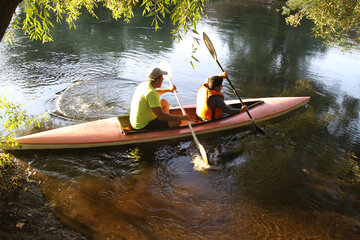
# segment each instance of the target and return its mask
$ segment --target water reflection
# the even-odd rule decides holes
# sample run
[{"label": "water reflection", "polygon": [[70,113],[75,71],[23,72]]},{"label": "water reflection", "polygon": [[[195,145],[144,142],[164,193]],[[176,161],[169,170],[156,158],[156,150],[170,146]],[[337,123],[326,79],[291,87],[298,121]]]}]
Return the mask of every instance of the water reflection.
[{"label": "water reflection", "polygon": [[[226,7],[221,2],[212,15],[219,21],[209,23],[212,27],[216,29],[216,34],[219,38],[218,44],[215,44],[215,48],[228,49],[228,53],[220,51],[219,61],[223,60],[224,69],[230,73],[236,87],[240,89],[239,95],[248,97],[269,96],[278,96],[284,89],[293,84],[298,79],[308,79],[307,70],[311,65],[309,58],[327,50],[318,39],[310,38],[310,33],[311,25],[305,21],[300,27],[303,31],[285,25],[283,17],[271,9],[258,8],[258,4],[249,4],[247,7],[240,1],[235,3],[229,3]],[[238,30],[228,35],[229,29],[236,29]]]}]

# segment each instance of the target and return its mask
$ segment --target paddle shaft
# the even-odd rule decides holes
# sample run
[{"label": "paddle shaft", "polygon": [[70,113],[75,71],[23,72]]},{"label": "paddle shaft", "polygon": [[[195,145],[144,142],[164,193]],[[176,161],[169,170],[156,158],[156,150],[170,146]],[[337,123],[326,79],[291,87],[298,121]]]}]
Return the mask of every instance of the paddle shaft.
[{"label": "paddle shaft", "polygon": [[[197,167],[200,167],[201,169],[205,169],[209,168],[209,165],[207,156],[205,148],[203,147],[197,138],[193,129],[190,123],[191,122],[187,120],[188,127],[197,146],[199,151],[204,164],[199,164],[202,165]],[[168,76],[167,74],[169,82],[171,85],[173,89],[174,87],[174,86],[171,80],[171,68],[167,61],[163,60],[162,62],[161,60],[160,66],[166,70],[167,70],[168,74]],[[186,115],[186,113],[184,109],[176,91],[175,89],[174,93],[183,115]]]},{"label": "paddle shaft", "polygon": [[[203,32],[203,37],[205,44],[207,47],[210,53],[222,71],[225,72],[224,70],[217,59],[217,55],[214,47],[211,41],[205,32]],[[262,129],[257,126],[249,111],[247,109],[246,111],[249,117],[252,122],[255,129],[256,130],[260,133],[265,134],[265,133]],[[244,104],[242,100],[237,92],[235,88],[228,77],[226,78],[232,89],[235,94],[240,101],[243,106]]]},{"label": "paddle shaft", "polygon": [[[197,138],[191,125],[189,121],[187,121],[188,126],[190,130],[196,144],[199,145],[200,143]],[[180,107],[183,114],[184,115],[186,115],[186,113],[180,100],[176,91],[175,89],[174,93],[178,103]],[[173,86],[173,84],[170,77],[168,78],[171,85]]]},{"label": "paddle shaft", "polygon": [[[190,123],[191,122],[187,120],[187,123],[190,130],[195,143],[196,143],[197,146],[203,160],[205,161],[206,165],[208,165],[208,160],[205,148],[203,147],[197,138],[197,137]],[[174,92],[175,96],[183,114],[184,115],[186,115],[186,113],[180,100],[176,91],[176,89]],[[173,88],[173,86],[174,86],[171,80],[171,78],[169,75],[169,81]]]},{"label": "paddle shaft", "polygon": [[[232,89],[235,94],[240,101],[243,106],[244,104],[244,103],[239,95],[236,90],[229,78],[228,77],[226,78]],[[223,72],[225,72],[221,65],[217,59],[216,60],[215,58],[216,62],[222,71]],[[247,113],[250,119],[254,122],[254,120],[248,110],[247,109]]]}]

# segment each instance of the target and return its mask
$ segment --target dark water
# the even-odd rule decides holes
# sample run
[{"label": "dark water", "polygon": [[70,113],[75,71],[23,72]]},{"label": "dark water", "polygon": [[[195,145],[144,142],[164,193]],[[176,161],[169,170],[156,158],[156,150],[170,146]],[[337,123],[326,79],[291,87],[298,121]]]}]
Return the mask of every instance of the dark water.
[{"label": "dark water", "polygon": [[[211,135],[199,139],[207,150],[211,160],[222,166],[223,170],[204,173],[194,171],[192,161],[197,156],[197,150],[191,140],[169,143],[84,150],[32,151],[17,155],[42,182],[40,186],[51,208],[64,223],[93,239],[326,239],[360,239],[360,173],[359,166],[360,144],[359,116],[360,104],[360,52],[344,53],[339,48],[327,48],[317,39],[311,38],[311,25],[305,22],[297,29],[286,26],[281,16],[268,6],[255,3],[225,1],[210,4],[208,18],[201,21],[198,32],[205,31],[213,41],[219,60],[230,76],[240,95],[246,97],[289,96],[312,96],[307,107],[265,126],[266,137],[239,130],[220,135]],[[19,33],[13,46],[2,42],[0,46],[0,75],[1,89],[6,89],[9,99],[22,103],[31,114],[50,112],[42,130],[127,113],[129,109],[129,100],[136,85],[144,80],[146,71],[164,58],[172,65],[173,81],[177,87],[183,104],[194,104],[197,90],[207,76],[220,71],[203,44],[199,45],[196,56],[200,61],[193,70],[189,62],[192,50],[190,37],[179,43],[170,39],[171,25],[164,24],[156,34],[150,27],[151,19],[136,18],[129,24],[113,21],[108,12],[98,10],[99,20],[83,15],[75,31],[59,25],[54,31],[55,43],[43,44],[29,41]],[[235,98],[226,85],[224,89],[226,98]],[[175,107],[176,99],[170,94],[165,97]]]}]

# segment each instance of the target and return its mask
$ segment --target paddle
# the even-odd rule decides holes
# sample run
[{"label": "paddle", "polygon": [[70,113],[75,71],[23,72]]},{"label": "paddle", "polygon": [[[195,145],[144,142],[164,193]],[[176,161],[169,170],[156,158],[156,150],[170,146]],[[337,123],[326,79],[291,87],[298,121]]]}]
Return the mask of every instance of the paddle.
[{"label": "paddle", "polygon": [[[206,152],[204,148],[200,142],[199,142],[191,125],[189,121],[187,121],[188,126],[191,132],[193,138],[198,148],[203,160],[205,161],[208,166],[208,161]],[[173,85],[173,84],[171,80],[171,74],[172,76],[171,68],[167,61],[163,60],[162,60],[159,66],[160,66],[161,69],[167,71],[168,73],[168,79],[171,85],[172,87]],[[177,93],[178,92],[174,91],[175,96],[183,114],[185,115],[186,113],[181,103]]]},{"label": "paddle", "polygon": [[[222,72],[226,72],[224,70],[217,59],[217,55],[214,47],[211,41],[205,32],[203,32],[203,39],[210,53],[222,71]],[[265,134],[265,131],[258,127],[255,122],[248,110],[247,109],[247,113],[253,124],[253,125],[257,132],[262,133],[260,134]],[[226,78],[232,89],[235,94],[240,101],[243,106],[244,104],[242,100],[237,92],[235,88],[228,77]]]}]

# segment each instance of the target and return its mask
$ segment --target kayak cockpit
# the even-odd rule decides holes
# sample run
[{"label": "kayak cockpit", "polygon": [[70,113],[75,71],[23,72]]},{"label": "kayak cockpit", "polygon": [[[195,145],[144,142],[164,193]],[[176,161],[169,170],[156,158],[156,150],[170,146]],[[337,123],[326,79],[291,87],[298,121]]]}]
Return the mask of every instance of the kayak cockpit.
[{"label": "kayak cockpit", "polygon": [[[124,135],[149,132],[154,131],[154,130],[136,130],[131,127],[129,119],[129,114],[126,115],[118,116],[118,119],[121,132]],[[224,116],[218,119],[210,121],[204,121],[196,115],[196,107],[197,106],[193,105],[188,107],[184,109],[187,114],[188,114],[190,118],[190,122],[192,126],[196,126],[196,125],[209,123],[221,120],[225,118],[228,118],[230,116]],[[255,107],[265,102],[261,100],[256,100],[258,101],[248,101],[243,103],[250,109]],[[170,109],[170,114],[181,115],[182,115],[181,109],[179,108],[174,108]],[[239,101],[238,101],[228,104],[228,105],[234,108],[238,108],[240,109],[242,105]],[[181,128],[188,127],[186,121],[183,121],[181,125],[177,127],[171,129],[176,129]],[[163,130],[155,130],[157,131],[165,131],[170,129],[161,129]]]}]

